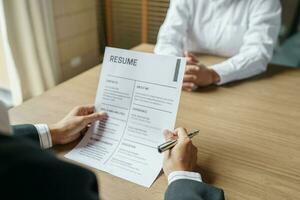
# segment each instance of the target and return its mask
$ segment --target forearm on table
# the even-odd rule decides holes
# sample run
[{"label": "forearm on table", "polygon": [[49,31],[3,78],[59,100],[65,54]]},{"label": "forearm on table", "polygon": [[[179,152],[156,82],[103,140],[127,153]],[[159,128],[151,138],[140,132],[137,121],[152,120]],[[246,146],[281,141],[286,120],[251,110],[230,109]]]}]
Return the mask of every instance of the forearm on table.
[{"label": "forearm on table", "polygon": [[221,63],[213,65],[210,67],[219,75],[219,79],[220,79],[217,83],[218,85],[222,85],[230,82],[247,78],[257,75],[265,71],[266,71],[269,59],[264,57],[263,55],[240,54],[238,55],[233,57]]},{"label": "forearm on table", "polygon": [[269,1],[260,0],[251,2],[251,8],[249,20],[248,25],[248,29],[244,36],[243,40],[243,44],[240,49],[238,54],[234,56],[226,61],[222,63],[211,66],[220,76],[220,80],[219,85],[224,84],[233,81],[247,78],[258,74],[264,72],[267,68],[267,64],[272,59],[274,47],[276,44],[280,28],[281,20],[281,6],[279,0],[273,1]]}]

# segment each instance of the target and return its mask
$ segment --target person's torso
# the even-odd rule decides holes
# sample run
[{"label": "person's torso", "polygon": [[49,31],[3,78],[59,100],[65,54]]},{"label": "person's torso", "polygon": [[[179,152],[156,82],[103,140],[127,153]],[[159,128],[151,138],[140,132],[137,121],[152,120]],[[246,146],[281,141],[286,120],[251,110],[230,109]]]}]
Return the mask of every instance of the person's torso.
[{"label": "person's torso", "polygon": [[248,28],[248,24],[250,12],[250,0],[193,0],[193,6],[192,8],[193,12],[191,16],[187,37],[185,39],[185,49],[192,52],[209,53],[224,56],[232,56],[238,53],[243,43],[243,38]]}]

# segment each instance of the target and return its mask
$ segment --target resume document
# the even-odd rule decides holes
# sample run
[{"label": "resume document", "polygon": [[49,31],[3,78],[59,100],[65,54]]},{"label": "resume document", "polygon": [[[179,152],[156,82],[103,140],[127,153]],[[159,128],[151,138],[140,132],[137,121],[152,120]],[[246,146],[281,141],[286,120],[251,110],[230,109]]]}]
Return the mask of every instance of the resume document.
[{"label": "resume document", "polygon": [[79,144],[64,157],[76,161],[146,187],[150,187],[153,182],[161,170],[163,158],[161,154],[157,152],[157,146],[164,142],[163,130],[168,129],[173,130],[175,125],[176,117],[181,91],[183,76],[186,62],[184,58],[157,55],[106,47],[95,103],[96,111],[105,111],[108,115],[108,119],[103,121],[99,121],[93,124]]}]

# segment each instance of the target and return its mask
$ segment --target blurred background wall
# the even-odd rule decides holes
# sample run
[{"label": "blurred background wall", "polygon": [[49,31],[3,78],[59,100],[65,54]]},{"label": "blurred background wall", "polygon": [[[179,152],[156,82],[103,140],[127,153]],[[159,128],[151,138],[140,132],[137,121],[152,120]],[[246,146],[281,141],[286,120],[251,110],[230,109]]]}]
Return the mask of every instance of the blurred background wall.
[{"label": "blurred background wall", "polygon": [[103,10],[105,18],[107,37],[107,43],[110,45],[123,48],[130,48],[137,45],[141,43],[150,43],[155,44],[158,31],[159,31],[160,26],[163,22],[169,5],[169,0],[105,0]]},{"label": "blurred background wall", "polygon": [[103,22],[97,18],[101,14],[99,11],[99,0],[53,0],[54,17],[56,34],[58,49],[59,61],[61,68],[62,80],[65,80],[74,76],[100,63],[101,58],[100,53],[100,37],[103,37],[104,30],[98,30],[98,26]]}]

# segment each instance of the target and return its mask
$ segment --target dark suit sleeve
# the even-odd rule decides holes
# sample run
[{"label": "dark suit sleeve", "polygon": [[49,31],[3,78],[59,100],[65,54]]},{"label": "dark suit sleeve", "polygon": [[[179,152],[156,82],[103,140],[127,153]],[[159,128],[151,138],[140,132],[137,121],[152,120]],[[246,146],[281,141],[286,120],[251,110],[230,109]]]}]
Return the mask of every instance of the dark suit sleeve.
[{"label": "dark suit sleeve", "polygon": [[180,179],[182,180],[177,180],[171,183],[168,188],[165,194],[165,200],[224,200],[224,195],[223,190],[217,188],[204,183],[192,180],[184,179]]},{"label": "dark suit sleeve", "polygon": [[34,125],[30,124],[26,124],[22,125],[16,125],[12,126],[13,130],[13,133],[15,137],[24,138],[28,139],[38,144],[39,144],[39,139],[38,132]]},{"label": "dark suit sleeve", "polygon": [[0,156],[1,160],[0,169],[0,183],[1,197],[10,197],[5,199],[19,199],[42,200],[99,200],[98,186],[96,176],[88,170],[61,160],[57,159],[54,155],[47,151],[43,151],[29,140],[21,138],[5,136],[0,136]]}]

